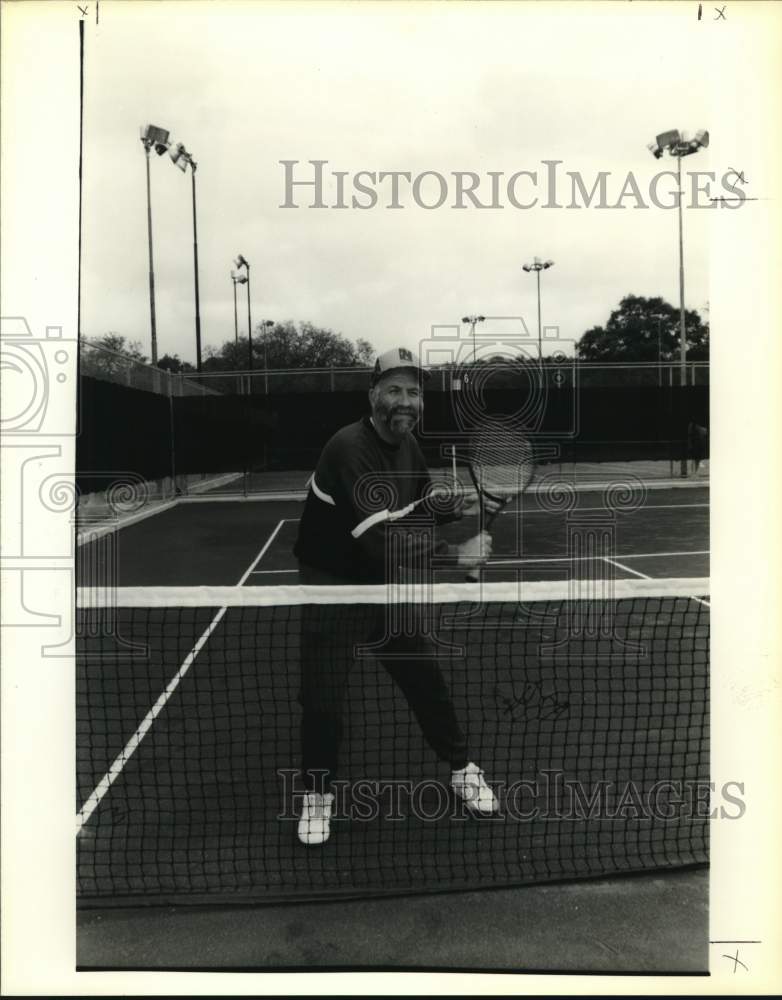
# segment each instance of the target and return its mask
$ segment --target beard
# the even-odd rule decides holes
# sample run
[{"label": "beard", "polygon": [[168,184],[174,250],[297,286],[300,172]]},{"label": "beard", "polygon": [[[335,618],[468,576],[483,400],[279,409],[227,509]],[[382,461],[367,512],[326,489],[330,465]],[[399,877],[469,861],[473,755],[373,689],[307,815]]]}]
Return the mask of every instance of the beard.
[{"label": "beard", "polygon": [[386,406],[381,404],[375,408],[375,416],[393,436],[400,439],[413,430],[418,421],[418,412],[405,407],[395,406]]}]

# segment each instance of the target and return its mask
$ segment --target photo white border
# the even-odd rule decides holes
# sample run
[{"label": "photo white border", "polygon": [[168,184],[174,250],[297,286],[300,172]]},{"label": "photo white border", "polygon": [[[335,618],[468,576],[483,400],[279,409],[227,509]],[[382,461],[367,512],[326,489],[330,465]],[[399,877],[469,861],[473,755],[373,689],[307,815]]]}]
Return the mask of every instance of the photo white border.
[{"label": "photo white border", "polygon": [[[320,973],[75,973],[73,662],[40,657],[40,639],[33,628],[2,629],[2,986],[5,995],[206,994],[463,993],[700,994],[773,992],[782,982],[779,887],[782,883],[780,803],[777,776],[782,753],[782,720],[779,664],[782,550],[780,456],[782,340],[779,334],[782,214],[780,207],[782,93],[777,56],[782,42],[782,8],[772,3],[730,3],[722,37],[708,49],[713,97],[712,152],[715,162],[740,160],[761,200],[734,211],[714,211],[711,268],[712,542],[714,780],[745,780],[747,813],[739,822],[713,824],[710,914],[712,940],[753,939],[763,943],[752,950],[749,972],[739,977],[712,947],[710,977],[587,976],[430,973]],[[70,2],[4,3],[2,10],[2,315],[26,317],[36,337],[53,324],[74,339],[78,312],[75,290],[78,175],[78,5]],[[25,506],[23,525],[35,534],[38,551],[58,552],[57,559],[3,555],[3,583],[14,579],[14,559],[35,571],[34,607],[70,611],[72,596],[63,549],[63,516]],[[3,461],[2,497],[5,515],[21,487],[14,461]],[[58,438],[65,470],[73,465],[73,438]],[[483,4],[475,16],[498,16],[496,4]],[[94,16],[94,0],[82,4]]]}]

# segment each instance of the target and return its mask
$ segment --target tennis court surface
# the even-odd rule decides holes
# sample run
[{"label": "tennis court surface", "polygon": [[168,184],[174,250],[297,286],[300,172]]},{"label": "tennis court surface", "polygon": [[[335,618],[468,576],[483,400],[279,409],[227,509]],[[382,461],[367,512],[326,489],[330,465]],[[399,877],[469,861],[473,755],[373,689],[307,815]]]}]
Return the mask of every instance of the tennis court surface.
[{"label": "tennis court surface", "polygon": [[296,838],[300,624],[309,607],[338,617],[349,630],[374,599],[404,615],[411,594],[324,595],[299,586],[290,550],[301,506],[295,502],[237,501],[182,503],[112,532],[86,536],[80,549],[80,627],[77,694],[78,888],[81,905],[272,902],[498,887],[668,869],[707,862],[707,822],[697,788],[708,782],[708,494],[701,487],[652,489],[632,502],[607,502],[604,491],[580,491],[573,507],[555,509],[534,503],[498,524],[493,558],[480,591],[443,572],[426,596],[432,634],[442,645],[441,662],[473,751],[502,806],[497,816],[476,818],[452,799],[443,769],[373,651],[365,651],[352,672],[346,703],[347,728],[340,774],[346,779],[328,844],[306,849]]}]

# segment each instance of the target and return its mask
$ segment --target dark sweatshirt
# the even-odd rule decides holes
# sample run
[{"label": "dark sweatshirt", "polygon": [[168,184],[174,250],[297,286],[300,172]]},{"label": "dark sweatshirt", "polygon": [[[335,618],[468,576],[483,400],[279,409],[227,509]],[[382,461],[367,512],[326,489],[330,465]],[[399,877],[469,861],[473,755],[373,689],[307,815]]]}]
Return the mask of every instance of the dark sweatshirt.
[{"label": "dark sweatshirt", "polygon": [[[302,583],[319,578],[311,575],[304,577],[308,568],[319,570],[325,583],[330,575],[340,579],[333,582],[380,583],[397,578],[401,567],[420,567],[425,560],[450,554],[446,542],[433,543],[433,532],[426,527],[453,521],[456,515],[438,502],[436,508],[427,500],[408,511],[410,505],[424,498],[431,485],[431,478],[419,445],[409,432],[398,445],[387,443],[378,434],[367,416],[343,428],[326,443],[318,462],[309,489],[294,551],[302,566]],[[389,526],[394,527],[394,565],[387,566],[387,537]],[[387,511],[392,517],[379,520],[378,515]]]}]

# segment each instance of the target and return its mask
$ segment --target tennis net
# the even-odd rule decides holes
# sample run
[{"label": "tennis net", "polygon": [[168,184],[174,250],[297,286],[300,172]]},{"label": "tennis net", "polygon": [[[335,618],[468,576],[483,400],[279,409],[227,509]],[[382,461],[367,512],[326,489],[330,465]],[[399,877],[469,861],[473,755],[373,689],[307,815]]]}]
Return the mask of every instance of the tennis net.
[{"label": "tennis net", "polygon": [[[265,902],[518,885],[707,863],[708,857],[708,683],[709,627],[708,580],[638,580],[414,586],[410,587],[267,587],[80,589],[77,612],[77,888],[81,905],[187,902]],[[301,664],[321,630],[326,661],[336,633],[356,643],[340,713],[344,725],[330,839],[318,848],[298,843],[296,818],[301,806]],[[395,648],[424,633],[433,648],[470,752],[497,796],[498,812],[478,817],[450,790],[450,765],[437,758],[387,667],[394,662],[388,637],[401,637]],[[380,645],[369,640],[379,621]]]}]

